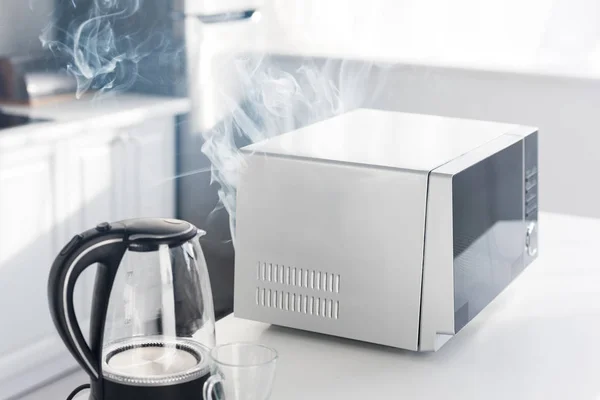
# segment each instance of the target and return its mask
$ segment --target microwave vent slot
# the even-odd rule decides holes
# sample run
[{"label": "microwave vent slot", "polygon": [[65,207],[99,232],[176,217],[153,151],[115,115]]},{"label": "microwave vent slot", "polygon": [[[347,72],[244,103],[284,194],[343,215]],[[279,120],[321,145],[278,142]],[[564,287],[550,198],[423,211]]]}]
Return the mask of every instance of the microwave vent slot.
[{"label": "microwave vent slot", "polygon": [[280,311],[298,313],[328,319],[339,319],[339,312],[340,306],[339,301],[333,299],[297,293],[271,289],[262,287],[256,287],[255,296],[255,302],[257,306],[272,309],[276,309]]},{"label": "microwave vent slot", "polygon": [[256,277],[258,281],[274,283],[293,287],[308,288],[317,291],[331,293],[340,293],[340,275],[324,271],[296,267],[282,264],[258,261],[256,268]]}]

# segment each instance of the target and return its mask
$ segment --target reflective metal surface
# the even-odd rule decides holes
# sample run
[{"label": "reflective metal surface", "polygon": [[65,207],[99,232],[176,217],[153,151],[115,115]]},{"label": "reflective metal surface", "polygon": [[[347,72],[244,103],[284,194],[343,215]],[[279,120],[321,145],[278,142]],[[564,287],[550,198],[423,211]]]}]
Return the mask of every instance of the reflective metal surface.
[{"label": "reflective metal surface", "polygon": [[261,142],[245,147],[245,151],[334,162],[424,171],[428,172],[514,129],[514,125],[454,118],[367,109],[359,109],[280,135],[265,142]]},{"label": "reflective metal surface", "polygon": [[[237,192],[237,228],[234,312],[239,317],[413,350],[433,351],[438,349],[485,307],[533,260],[525,250],[527,226],[525,207],[526,140],[536,132],[536,128],[422,115],[366,110],[355,111],[246,147],[246,165]],[[339,289],[329,290],[330,276],[341,281]]]}]

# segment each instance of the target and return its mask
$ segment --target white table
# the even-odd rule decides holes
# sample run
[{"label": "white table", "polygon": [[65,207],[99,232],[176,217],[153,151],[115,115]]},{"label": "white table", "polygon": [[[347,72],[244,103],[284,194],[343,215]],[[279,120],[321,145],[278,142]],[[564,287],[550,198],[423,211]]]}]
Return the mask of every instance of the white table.
[{"label": "white table", "polygon": [[477,317],[436,353],[416,353],[238,319],[230,315],[217,323],[217,339],[219,343],[235,341],[256,341],[276,348],[280,356],[272,400],[365,399],[546,399],[576,400],[600,399],[600,266],[597,255],[600,250],[600,220],[543,213],[540,224],[540,257]]}]

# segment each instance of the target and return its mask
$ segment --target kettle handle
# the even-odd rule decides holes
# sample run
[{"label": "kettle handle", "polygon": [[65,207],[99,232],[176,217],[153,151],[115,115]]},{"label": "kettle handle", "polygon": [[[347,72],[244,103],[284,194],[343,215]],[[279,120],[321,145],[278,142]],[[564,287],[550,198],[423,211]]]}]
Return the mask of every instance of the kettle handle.
[{"label": "kettle handle", "polygon": [[[115,226],[116,229],[106,230],[92,229],[75,236],[61,251],[52,265],[48,282],[48,295],[50,311],[53,321],[60,336],[68,349],[88,375],[95,380],[100,379],[103,330],[108,306],[109,297],[118,267],[127,247],[123,228]],[[84,270],[95,263],[98,263],[93,295],[90,328],[90,346],[86,343],[75,314],[73,299],[73,293],[77,279]]]}]

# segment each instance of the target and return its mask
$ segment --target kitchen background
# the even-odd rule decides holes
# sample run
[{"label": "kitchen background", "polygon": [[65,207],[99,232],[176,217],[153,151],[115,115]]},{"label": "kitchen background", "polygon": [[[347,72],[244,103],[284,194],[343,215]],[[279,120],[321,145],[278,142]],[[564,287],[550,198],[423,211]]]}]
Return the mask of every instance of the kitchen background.
[{"label": "kitchen background", "polygon": [[[104,220],[153,215],[174,216],[191,221],[208,232],[204,242],[218,317],[231,312],[234,256],[228,210],[235,210],[234,191],[228,190],[235,186],[236,147],[359,106],[535,125],[540,127],[541,210],[600,217],[600,191],[596,184],[600,92],[600,6],[593,0],[549,0],[481,2],[474,0],[371,0],[322,1],[256,0],[171,1],[81,0],[2,0],[0,11],[0,109],[7,124],[27,123],[0,131],[0,314],[3,320],[0,347],[0,399],[18,397],[76,368],[55,334],[47,310],[45,292],[47,273],[54,256],[73,235]],[[79,79],[80,99],[75,99],[74,89],[57,70],[69,64]],[[85,319],[91,281],[89,276],[78,289],[81,307],[77,312]],[[77,29],[94,16],[99,25],[89,25],[82,32],[97,32],[77,43]],[[106,66],[119,59],[114,70],[86,70],[83,66]],[[114,36],[97,35],[108,23]],[[76,49],[83,49],[85,62],[78,64]],[[211,162],[220,166],[211,173]]]}]

